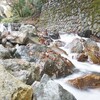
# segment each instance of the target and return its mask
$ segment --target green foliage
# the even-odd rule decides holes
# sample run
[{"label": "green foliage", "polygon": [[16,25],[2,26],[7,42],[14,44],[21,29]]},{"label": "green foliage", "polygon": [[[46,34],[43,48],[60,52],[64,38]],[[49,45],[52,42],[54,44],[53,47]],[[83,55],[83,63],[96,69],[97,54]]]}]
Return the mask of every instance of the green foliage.
[{"label": "green foliage", "polygon": [[25,1],[27,0],[17,0],[17,2],[13,2],[12,10],[15,16],[16,15],[17,15],[21,17],[26,17],[32,15],[32,10],[30,6],[32,1],[30,0],[27,2]]},{"label": "green foliage", "polygon": [[10,23],[15,22],[16,23],[20,21],[22,19],[20,17],[16,16],[17,17],[5,18],[0,21],[0,22],[5,23]]}]

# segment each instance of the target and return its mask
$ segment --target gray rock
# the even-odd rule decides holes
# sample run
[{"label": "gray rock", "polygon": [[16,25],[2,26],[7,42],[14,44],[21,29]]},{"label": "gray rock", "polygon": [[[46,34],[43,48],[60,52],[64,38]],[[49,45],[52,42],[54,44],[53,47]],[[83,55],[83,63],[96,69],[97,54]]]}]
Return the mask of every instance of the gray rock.
[{"label": "gray rock", "polygon": [[35,32],[36,34],[36,30],[35,26],[31,25],[26,25],[22,24],[19,30],[20,31],[24,33],[28,33],[28,35],[29,37],[34,36]]},{"label": "gray rock", "polygon": [[15,53],[15,55],[17,58],[26,59],[27,61],[34,62],[38,61],[39,57],[39,55],[41,52],[45,52],[46,51],[46,47],[44,45],[32,44],[31,45],[23,46],[17,46],[16,49],[17,49]]},{"label": "gray rock", "polygon": [[77,38],[75,39],[65,47],[68,48],[69,48],[72,53],[82,53],[83,51],[83,46],[81,41],[83,40]]},{"label": "gray rock", "polygon": [[4,46],[0,45],[0,58],[2,59],[6,59],[11,58],[11,56],[10,51],[6,48]]},{"label": "gray rock", "polygon": [[64,89],[63,88],[63,87],[54,81],[50,79],[47,75],[44,75],[39,84],[39,82],[36,83],[36,82],[32,85],[34,92],[34,96],[33,100],[76,100],[74,96],[66,90]]},{"label": "gray rock", "polygon": [[2,64],[9,73],[10,73],[18,79],[27,84],[32,84],[33,82],[33,81],[37,80],[36,76],[39,77],[38,75],[39,74],[35,72],[36,68],[36,64],[34,63],[30,63],[24,60],[20,59],[8,59],[6,60],[0,60],[0,64]]},{"label": "gray rock", "polygon": [[25,44],[27,39],[27,35],[29,34],[18,31],[13,31],[8,35],[7,34],[6,39],[12,43],[21,44]]},{"label": "gray rock", "polygon": [[84,42],[84,47],[88,50],[99,51],[99,47],[96,42],[91,39],[86,39],[88,40]]}]

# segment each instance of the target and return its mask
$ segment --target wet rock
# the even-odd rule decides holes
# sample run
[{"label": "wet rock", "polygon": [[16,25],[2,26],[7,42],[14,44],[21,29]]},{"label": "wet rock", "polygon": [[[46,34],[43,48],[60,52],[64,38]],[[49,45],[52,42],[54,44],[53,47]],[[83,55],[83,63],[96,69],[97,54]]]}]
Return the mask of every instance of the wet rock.
[{"label": "wet rock", "polygon": [[84,62],[88,60],[88,56],[86,54],[82,53],[77,56],[77,60],[81,62]]},{"label": "wet rock", "polygon": [[18,80],[4,69],[4,67],[0,65],[0,100],[31,100],[32,98],[32,90],[31,86],[26,85],[20,81]]},{"label": "wet rock", "polygon": [[79,89],[83,89],[92,88],[100,88],[100,74],[87,74],[89,75],[85,75],[81,77],[79,77],[75,79],[69,80],[68,82],[75,87]]},{"label": "wet rock", "polygon": [[77,38],[75,39],[65,47],[70,49],[72,53],[82,53],[83,51],[83,46],[81,41],[82,40]]},{"label": "wet rock", "polygon": [[78,34],[79,36],[83,37],[90,38],[91,34],[92,36],[92,31],[90,30],[86,30]]},{"label": "wet rock", "polygon": [[40,77],[38,74],[38,72],[36,72],[36,67],[37,67],[35,63],[30,63],[24,60],[20,59],[9,59],[5,60],[0,60],[0,64],[2,64],[9,73],[16,77],[16,78],[29,85],[33,83],[33,81],[38,80],[36,77],[36,76],[39,77]]},{"label": "wet rock", "polygon": [[2,59],[6,59],[11,58],[11,56],[10,51],[6,48],[4,46],[0,45],[0,58]]},{"label": "wet rock", "polygon": [[41,80],[42,81],[33,83],[32,88],[33,86],[34,94],[34,99],[32,100],[36,99],[34,100],[76,100],[74,96],[70,93],[57,83],[49,78],[47,75],[44,75]]}]

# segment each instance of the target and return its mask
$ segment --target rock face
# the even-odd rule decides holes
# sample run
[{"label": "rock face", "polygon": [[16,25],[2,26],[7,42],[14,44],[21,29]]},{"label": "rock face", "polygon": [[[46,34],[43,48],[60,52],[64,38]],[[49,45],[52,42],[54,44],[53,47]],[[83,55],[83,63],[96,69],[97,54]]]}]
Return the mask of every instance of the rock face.
[{"label": "rock face", "polygon": [[33,89],[35,93],[34,96],[35,98],[32,100],[77,100],[73,97],[75,96],[72,96],[72,94],[65,90],[64,90],[62,86],[61,86],[57,83],[52,80],[46,75],[45,74],[39,83],[37,82],[33,83]]},{"label": "rock face", "polygon": [[[86,6],[85,3],[87,2],[81,1],[77,1],[78,5],[79,5],[81,6],[78,6],[78,10],[75,3],[73,0],[69,1],[64,1],[54,0],[52,1],[47,3],[42,7],[42,11],[41,12],[39,24],[40,29],[41,31],[41,27],[43,29],[47,29],[48,31],[52,31],[56,29],[57,31],[61,31],[69,33],[79,33],[85,31],[86,34],[88,31],[85,30],[93,30],[94,31],[93,34],[98,33],[95,35],[99,36],[98,35],[100,36],[100,29],[99,16],[96,16],[94,20],[95,23],[92,28],[92,24],[91,15],[89,19],[88,14],[85,14],[87,13],[83,11],[81,14],[81,11],[79,9],[83,8],[84,10],[84,7],[89,5],[91,2],[92,1],[88,1]],[[89,38],[89,36],[91,32],[92,31],[89,31],[87,38],[88,36]],[[79,4],[83,4],[81,5]]]},{"label": "rock face", "polygon": [[88,74],[90,75],[85,75],[81,77],[74,79],[68,81],[69,83],[79,89],[83,89],[92,88],[100,88],[100,74]]},{"label": "rock face", "polygon": [[1,92],[0,96],[0,100],[31,100],[32,98],[32,88],[30,86],[26,85],[18,80],[6,71],[3,66],[0,65],[0,94]]}]

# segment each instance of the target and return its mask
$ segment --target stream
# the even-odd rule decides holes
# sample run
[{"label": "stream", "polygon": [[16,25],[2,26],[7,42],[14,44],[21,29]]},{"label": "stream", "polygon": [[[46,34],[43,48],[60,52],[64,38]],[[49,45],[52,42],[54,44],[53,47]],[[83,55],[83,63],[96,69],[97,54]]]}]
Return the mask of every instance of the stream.
[{"label": "stream", "polygon": [[[61,48],[66,51],[68,54],[68,56],[64,55],[61,56],[68,58],[66,59],[69,59],[75,66],[77,70],[78,68],[79,72],[73,74],[61,79],[57,80],[54,80],[57,82],[65,89],[71,93],[75,96],[77,100],[100,100],[100,89],[91,89],[83,90],[79,90],[73,87],[68,84],[67,85],[67,80],[73,79],[83,75],[95,72],[100,73],[100,65],[92,64],[94,63],[83,62],[79,62],[75,59],[76,58],[72,59],[72,56],[74,56],[77,54],[70,53],[70,52],[67,48],[66,50],[66,46]],[[66,45],[70,43],[73,39],[77,38],[81,38],[79,36],[72,34],[63,34],[65,35],[60,35],[61,39],[59,40],[66,42]],[[100,46],[100,43],[97,44]]]},{"label": "stream", "polygon": [[[72,73],[74,74],[68,76],[64,78],[58,79],[60,80],[54,80],[61,85],[65,89],[71,93],[75,96],[77,100],[100,100],[100,89],[91,89],[83,90],[79,90],[73,87],[68,84],[67,85],[67,80],[73,79],[83,75],[95,72],[100,73],[100,65],[97,65],[92,63],[84,62],[85,63],[81,62],[79,62],[74,58],[73,60],[72,56],[76,57],[75,56],[77,55],[73,53],[69,53],[71,52],[66,48],[66,46],[64,47],[60,47],[68,53],[68,55],[69,56],[63,55],[62,56],[67,58],[68,59],[75,65],[76,69],[77,69],[80,71],[76,73]],[[66,45],[70,43],[73,39],[78,38],[82,38],[74,34],[64,34],[59,36],[62,38],[60,40],[66,43]],[[0,31],[3,32],[5,30],[11,31],[11,27],[10,24],[8,24],[8,28],[7,28],[2,24],[0,24]],[[100,46],[100,43],[97,44]]]}]

